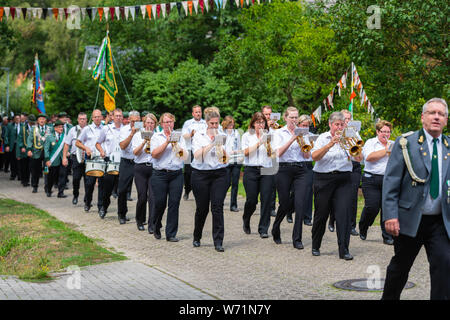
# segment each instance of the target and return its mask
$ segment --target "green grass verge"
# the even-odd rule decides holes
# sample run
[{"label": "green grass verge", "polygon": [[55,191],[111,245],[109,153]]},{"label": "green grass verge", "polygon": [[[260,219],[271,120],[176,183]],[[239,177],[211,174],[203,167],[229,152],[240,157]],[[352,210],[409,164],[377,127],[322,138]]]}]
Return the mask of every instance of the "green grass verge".
[{"label": "green grass verge", "polygon": [[123,260],[127,259],[122,254],[112,252],[98,245],[96,240],[87,237],[81,233],[72,229],[66,224],[56,219],[46,212],[33,206],[8,199],[0,199],[0,275],[14,275],[23,280],[34,281],[51,280],[49,273],[64,269],[71,265],[83,266]]}]

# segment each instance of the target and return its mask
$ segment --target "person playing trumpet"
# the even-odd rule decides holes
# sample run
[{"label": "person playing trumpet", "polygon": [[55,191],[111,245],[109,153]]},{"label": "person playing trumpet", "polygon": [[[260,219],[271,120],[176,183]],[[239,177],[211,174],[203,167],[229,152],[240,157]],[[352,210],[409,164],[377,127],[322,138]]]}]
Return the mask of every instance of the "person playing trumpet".
[{"label": "person playing trumpet", "polygon": [[275,131],[274,138],[274,145],[279,161],[279,169],[275,177],[276,186],[278,193],[280,206],[277,213],[272,229],[272,233],[273,239],[276,244],[281,244],[280,225],[285,216],[290,212],[290,193],[292,188],[294,193],[294,201],[295,217],[294,226],[292,234],[293,246],[297,249],[303,249],[302,236],[302,226],[307,202],[308,188],[312,180],[312,174],[311,170],[312,166],[311,157],[310,153],[302,151],[301,139],[296,132],[299,117],[298,110],[294,107],[288,107],[284,114],[285,126]]},{"label": "person playing trumpet", "polygon": [[191,164],[192,168],[192,186],[196,204],[195,221],[193,247],[199,247],[202,236],[202,231],[211,205],[213,232],[213,238],[215,250],[219,252],[223,252],[224,224],[223,207],[226,194],[229,184],[226,166],[229,165],[221,160],[227,156],[224,146],[216,142],[219,136],[218,131],[220,116],[218,112],[212,111],[205,113],[205,118],[207,126],[206,130],[195,134],[192,140],[192,149],[194,158]]},{"label": "person playing trumpet", "polygon": [[250,221],[251,217],[255,211],[258,203],[258,194],[261,201],[260,212],[260,217],[258,227],[258,232],[261,238],[268,238],[268,230],[270,225],[271,207],[271,198],[273,186],[275,184],[274,173],[270,174],[264,174],[264,169],[269,169],[273,167],[273,159],[275,153],[272,147],[271,136],[273,134],[268,131],[268,124],[266,119],[260,111],[253,114],[249,125],[249,129],[242,137],[242,147],[244,151],[244,171],[243,182],[246,194],[246,201],[244,206],[243,223],[243,229],[246,234],[251,234]]},{"label": "person playing trumpet", "polygon": [[[343,148],[342,135],[345,125],[345,116],[340,112],[333,112],[329,118],[329,124],[330,130],[320,135],[316,141],[313,149],[311,150],[312,158],[315,162],[313,170],[314,205],[315,209],[312,230],[312,252],[313,256],[319,256],[321,243],[326,227],[326,222],[331,211],[335,214],[339,253],[339,258],[352,261],[353,257],[349,252],[349,248],[351,225],[351,217],[349,207],[350,200],[348,191],[351,185],[351,174],[353,166],[347,149]],[[356,161],[362,161],[362,154],[351,157]]]},{"label": "person playing trumpet", "polygon": [[[146,210],[147,204],[149,213],[148,218],[148,227],[150,233],[152,230],[152,222],[154,218],[154,196],[151,183],[151,179],[153,172],[153,163],[154,161],[150,150],[146,151],[148,141],[142,137],[141,133],[138,133],[133,136],[131,143],[131,148],[134,155],[134,178],[138,196],[138,199],[136,205],[136,220],[138,231],[145,231],[144,225],[146,218]],[[154,132],[155,128],[157,125],[157,119],[152,113],[148,113],[145,117],[144,126],[143,130],[149,132]]]},{"label": "person playing trumpet", "polygon": [[[365,163],[364,173],[362,179],[362,187],[365,203],[359,223],[359,232],[361,240],[366,240],[368,228],[372,225],[379,211],[380,213],[380,221],[382,221],[383,211],[380,212],[382,202],[382,192],[383,180],[390,153],[390,149],[393,145],[394,141],[389,140],[392,128],[392,123],[381,119],[376,125],[376,132],[377,136],[368,140],[365,144],[362,152],[364,157]],[[393,236],[386,232],[384,224],[380,223],[384,244],[393,245]]]},{"label": "person playing trumpet", "polygon": [[170,113],[164,113],[160,118],[160,123],[162,127],[163,131],[154,134],[151,140],[151,151],[153,159],[153,173],[151,183],[155,201],[155,213],[152,222],[155,238],[160,239],[161,237],[160,229],[162,225],[161,222],[164,212],[167,206],[167,218],[165,232],[166,240],[170,242],[178,242],[179,240],[176,236],[178,231],[179,209],[183,188],[183,170],[184,161],[188,159],[189,154],[186,148],[184,140],[180,135],[175,141],[172,134],[175,123],[175,116]]}]

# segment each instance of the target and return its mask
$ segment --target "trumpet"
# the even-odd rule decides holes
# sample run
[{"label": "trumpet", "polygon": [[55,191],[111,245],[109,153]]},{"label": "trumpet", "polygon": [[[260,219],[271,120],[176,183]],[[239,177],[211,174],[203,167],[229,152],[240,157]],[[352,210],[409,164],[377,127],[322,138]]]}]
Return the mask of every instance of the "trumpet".
[{"label": "trumpet", "polygon": [[223,164],[226,164],[228,160],[226,154],[223,149],[224,144],[226,137],[225,137],[222,135],[218,135],[216,136],[215,151],[216,155],[219,162]]},{"label": "trumpet", "polygon": [[153,132],[151,131],[147,131],[143,129],[142,128],[141,135],[142,139],[144,139],[146,144],[145,145],[144,152],[148,154],[152,153],[151,152],[150,147],[151,149],[151,138],[153,134]]},{"label": "trumpet", "polygon": [[171,134],[170,141],[172,148],[172,150],[178,158],[182,158],[184,155],[183,149],[179,147],[178,142],[181,136],[181,132],[177,131],[173,132],[174,131],[170,130],[170,136]]},{"label": "trumpet", "polygon": [[350,156],[355,157],[360,155],[362,151],[362,147],[364,144],[363,140],[360,137],[358,133],[351,128],[347,128],[343,130],[345,131],[337,131],[336,134],[340,136],[341,136],[340,143],[339,141],[341,148],[348,151],[350,155]]},{"label": "trumpet", "polygon": [[[311,150],[314,146],[314,142],[310,139],[309,139],[308,135],[305,136],[306,140],[301,134],[300,136],[298,136],[296,140],[300,147],[302,152],[305,153],[307,153],[311,151]],[[304,141],[307,140],[308,142],[308,143]]]},{"label": "trumpet", "polygon": [[265,146],[267,151],[267,155],[268,157],[272,157],[272,153],[273,153],[271,145],[272,136],[269,134],[267,134],[267,137],[265,142]]},{"label": "trumpet", "polygon": [[144,148],[145,153],[149,154],[152,152],[150,151],[151,147],[150,143],[151,143],[150,139],[146,139],[146,143],[145,150]]},{"label": "trumpet", "polygon": [[274,129],[279,129],[280,127],[280,125],[276,122],[274,122],[271,124],[271,128]]}]

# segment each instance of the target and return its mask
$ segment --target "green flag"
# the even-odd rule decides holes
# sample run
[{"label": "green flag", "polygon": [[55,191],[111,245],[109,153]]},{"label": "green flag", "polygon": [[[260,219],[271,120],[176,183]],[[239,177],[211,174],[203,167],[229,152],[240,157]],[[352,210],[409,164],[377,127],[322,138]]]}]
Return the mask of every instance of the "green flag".
[{"label": "green flag", "polygon": [[100,79],[99,85],[104,91],[104,103],[105,109],[109,112],[115,109],[115,95],[117,94],[118,90],[114,74],[114,69],[111,49],[109,36],[107,35],[104,39],[102,43],[92,77],[96,80]]}]

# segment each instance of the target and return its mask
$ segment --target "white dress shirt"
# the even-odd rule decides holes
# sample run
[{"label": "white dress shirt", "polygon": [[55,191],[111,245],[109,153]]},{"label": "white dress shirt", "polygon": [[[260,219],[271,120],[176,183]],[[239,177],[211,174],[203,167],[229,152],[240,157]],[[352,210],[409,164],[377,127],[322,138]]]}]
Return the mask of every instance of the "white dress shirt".
[{"label": "white dress shirt", "polygon": [[[144,145],[140,154],[135,156],[132,152],[134,161],[136,164],[149,163],[154,163],[154,159],[152,158],[151,153],[147,154],[145,151],[146,146]],[[144,140],[142,137],[140,132],[137,132],[133,137],[131,143],[130,141],[129,148],[133,151],[134,150],[144,142]]]},{"label": "white dress shirt", "polygon": [[[267,150],[265,144],[263,143],[253,152],[244,158],[244,166],[260,166],[268,168],[272,166],[272,159],[267,156]],[[257,144],[259,140],[256,133],[250,133],[248,130],[242,137],[242,149],[244,150]],[[271,145],[273,149],[273,141]]]},{"label": "white dress shirt", "polygon": [[[198,121],[193,118],[191,119],[186,121],[183,126],[182,129],[182,134],[183,136],[188,133],[190,134],[194,129],[196,133],[206,131],[207,125],[205,120],[201,119]],[[187,150],[191,150],[191,139],[189,139],[191,138],[185,139],[185,144],[187,148]]]},{"label": "white dress shirt", "polygon": [[[385,150],[385,147],[379,140],[377,136],[366,141],[362,150],[362,154],[365,162],[364,172],[380,175],[384,175],[387,163],[389,159],[388,154],[376,161],[367,161],[366,159],[371,153],[382,150]],[[394,143],[394,141],[389,141],[389,143]]]},{"label": "white dress shirt", "polygon": [[[335,171],[346,172],[351,172],[353,168],[352,162],[348,158],[348,152],[342,149],[339,143],[335,143],[329,150],[320,160],[316,161],[313,170],[314,172],[323,173],[327,173]],[[317,139],[312,150],[311,149],[311,154],[315,151],[321,149],[331,141],[331,134],[329,131],[320,135]]]},{"label": "white dress shirt", "polygon": [[[206,154],[203,158],[197,159],[194,156],[191,166],[196,169],[201,170],[211,170],[223,168],[227,167],[228,164],[223,164],[219,162],[216,151],[216,146],[213,146]],[[196,150],[201,150],[202,148],[207,146],[212,143],[211,139],[209,137],[206,133],[206,130],[195,134],[192,140],[192,151],[195,155]]]},{"label": "white dress shirt", "polygon": [[97,142],[100,144],[104,151],[106,156],[109,157],[113,152],[117,152],[120,150],[119,141],[121,129],[123,127],[122,123],[118,129],[114,123],[112,123],[104,126],[100,134]]},{"label": "white dress shirt", "polygon": [[[441,203],[442,191],[442,173],[443,175],[442,168],[442,133],[438,139],[437,144],[436,142],[437,148],[438,157],[439,179],[439,194],[436,199],[432,199],[429,191],[426,198],[423,210],[423,215],[437,215],[442,213]],[[430,162],[430,164],[432,160],[433,150],[433,137],[424,129],[426,140],[428,147]],[[431,164],[430,165],[430,171],[431,169]],[[431,176],[431,170],[430,173]]]},{"label": "white dress shirt", "polygon": [[[183,168],[184,163],[183,159],[177,156],[172,149],[172,145],[170,142],[164,151],[159,158],[154,158],[153,160],[154,166],[153,164],[154,169],[159,170],[179,170]],[[167,139],[164,132],[158,132],[153,135],[151,141],[151,153],[157,148],[163,144],[164,144]],[[184,140],[181,136],[178,142],[178,146],[185,150],[183,152],[187,152]]]},{"label": "white dress shirt", "polygon": [[82,131],[82,128],[78,125],[72,127],[64,138],[64,143],[68,145],[69,145],[70,154],[75,156],[77,147],[76,146],[76,142]]},{"label": "white dress shirt", "polygon": [[[133,160],[135,157],[133,153],[132,142],[130,142],[126,149],[121,149],[121,157],[129,160]],[[119,138],[119,143],[123,141],[129,137],[131,133],[132,129],[130,124],[121,127]],[[141,136],[140,132],[138,131],[137,130],[132,139],[133,139],[137,136]]]},{"label": "white dress shirt", "polygon": [[87,147],[93,152],[96,150],[95,145],[97,141],[103,126],[102,125],[96,126],[93,122],[92,124],[85,127],[83,129],[81,133],[78,138],[83,144],[83,145]]},{"label": "white dress shirt", "polygon": [[[279,157],[279,163],[286,162],[296,162],[313,161],[310,155],[305,157],[305,155],[302,151],[297,141],[294,141],[289,147],[283,154],[283,155]],[[277,150],[288,142],[291,137],[293,136],[290,132],[287,126],[285,126],[279,129],[274,130],[274,138],[273,149]]]}]

